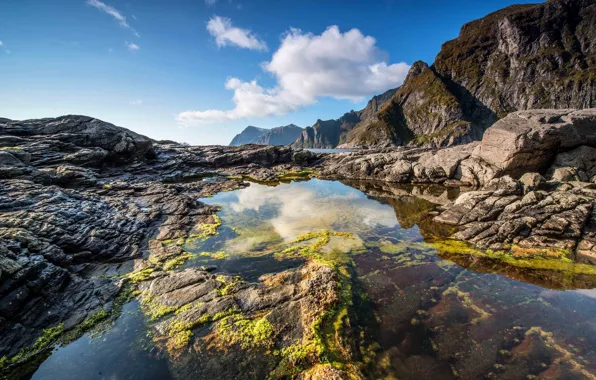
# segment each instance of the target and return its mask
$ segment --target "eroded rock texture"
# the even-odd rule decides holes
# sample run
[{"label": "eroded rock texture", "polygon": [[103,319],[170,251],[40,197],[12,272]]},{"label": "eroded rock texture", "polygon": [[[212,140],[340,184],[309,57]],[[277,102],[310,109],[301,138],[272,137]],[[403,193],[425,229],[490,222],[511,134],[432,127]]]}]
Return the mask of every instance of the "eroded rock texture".
[{"label": "eroded rock texture", "polygon": [[122,128],[86,116],[66,116],[54,119],[15,121],[4,119],[0,121],[0,253],[0,356],[13,356],[25,347],[31,346],[43,333],[43,329],[60,324],[68,330],[99,312],[109,312],[122,284],[121,275],[144,267],[143,260],[150,252],[172,258],[181,253],[180,247],[165,250],[160,242],[181,238],[197,232],[197,226],[208,221],[217,208],[203,204],[196,199],[229,188],[244,186],[241,181],[227,181],[223,177],[201,182],[202,177],[226,171],[263,179],[274,177],[272,167],[283,166],[283,170],[293,167],[293,159],[306,164],[317,157],[310,154],[295,155],[290,148],[251,146],[241,148],[215,147],[189,147],[170,142],[157,142]]}]

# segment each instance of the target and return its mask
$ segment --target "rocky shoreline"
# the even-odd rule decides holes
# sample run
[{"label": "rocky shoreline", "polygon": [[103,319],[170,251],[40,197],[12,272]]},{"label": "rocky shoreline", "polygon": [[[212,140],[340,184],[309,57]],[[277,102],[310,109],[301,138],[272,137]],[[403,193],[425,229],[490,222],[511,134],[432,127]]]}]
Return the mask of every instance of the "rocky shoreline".
[{"label": "rocky shoreline", "polygon": [[480,248],[500,250],[522,249],[533,250],[539,255],[541,249],[559,248],[568,251],[564,254],[579,262],[596,264],[596,255],[594,251],[594,216],[592,212],[595,198],[596,154],[595,132],[596,128],[596,109],[584,110],[544,110],[520,111],[503,118],[487,130],[482,141],[439,150],[409,149],[353,152],[327,156],[319,166],[322,177],[346,179],[371,179],[399,183],[434,183],[449,186],[466,186],[475,189],[461,195],[455,202],[443,206],[443,212],[435,218],[436,222],[457,226],[459,231],[452,238],[469,242]]},{"label": "rocky shoreline", "polygon": [[[178,242],[215,235],[220,224],[215,214],[218,209],[196,200],[220,192],[249,186],[246,180],[268,183],[313,177],[344,180],[372,180],[387,183],[442,185],[438,193],[421,189],[418,196],[440,206],[435,210],[423,210],[448,232],[448,238],[471,243],[470,252],[477,249],[525,259],[551,258],[591,265],[596,265],[596,184],[596,110],[538,110],[515,112],[487,129],[482,141],[440,150],[398,148],[322,155],[279,146],[193,147],[165,141],[159,142],[93,118],[78,116],[22,121],[0,120],[0,332],[0,355],[5,371],[14,371],[29,360],[49,350],[59,339],[72,339],[99,322],[115,317],[123,299],[135,296],[156,316],[170,315],[156,328],[168,349],[186,345],[196,324],[212,322],[214,331],[230,323],[249,326],[249,340],[262,349],[272,342],[299,342],[300,354],[317,364],[322,351],[312,344],[320,341],[308,327],[342,302],[342,280],[327,266],[308,261],[303,267],[264,278],[258,283],[243,283],[213,273],[216,268],[174,270],[185,262],[186,253]],[[315,366],[311,371],[333,378],[359,373],[356,368],[335,369],[328,366]],[[271,371],[288,365],[285,355],[264,366]],[[463,187],[459,197],[442,194],[452,187]],[[347,343],[348,351],[337,354],[349,357],[358,350]],[[258,322],[264,312],[281,317]],[[349,334],[337,334],[340,339],[349,339]]]}]

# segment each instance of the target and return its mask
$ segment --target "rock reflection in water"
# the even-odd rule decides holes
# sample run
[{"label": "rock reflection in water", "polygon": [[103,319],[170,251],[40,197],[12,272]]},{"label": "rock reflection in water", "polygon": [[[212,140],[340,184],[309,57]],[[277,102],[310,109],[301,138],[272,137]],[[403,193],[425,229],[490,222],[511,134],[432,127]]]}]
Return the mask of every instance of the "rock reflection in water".
[{"label": "rock reflection in water", "polygon": [[[485,257],[478,257],[434,249],[433,244],[453,231],[432,221],[436,205],[453,201],[461,190],[434,186],[394,186],[384,183],[310,180],[306,182],[294,182],[273,187],[257,184],[235,191],[221,193],[203,201],[223,207],[218,214],[223,223],[218,235],[205,240],[188,241],[184,247],[195,255],[182,269],[208,264],[217,266],[217,272],[237,276],[244,282],[232,297],[244,307],[246,302],[265,302],[251,294],[263,290],[255,284],[263,274],[281,272],[290,268],[304,269],[309,257],[281,254],[296,238],[308,233],[318,233],[330,239],[320,252],[324,262],[341,263],[344,278],[351,283],[342,287],[353,295],[344,317],[349,319],[351,337],[334,337],[339,343],[349,342],[341,349],[352,354],[326,358],[330,361],[342,359],[366,378],[404,379],[497,378],[513,379],[550,378],[593,378],[596,368],[596,299],[593,292],[564,291],[560,289],[596,289],[596,275],[574,273],[572,264],[569,271],[522,268]],[[224,346],[212,324],[194,328],[192,344],[169,358],[169,367],[174,378],[183,380],[199,376],[210,378],[276,378],[284,361],[279,352],[293,343],[292,332],[304,315],[289,298],[276,293],[286,291],[296,285],[265,276],[282,307],[271,305],[266,307],[277,335],[277,326],[286,326],[284,340],[275,339],[266,348],[239,350]],[[70,360],[59,350],[40,368],[39,379],[60,357]],[[321,231],[353,233],[353,238],[334,237]],[[307,270],[295,280],[309,283]],[[132,369],[116,367],[119,376]],[[87,356],[90,347],[78,347]],[[302,325],[297,336],[309,331]]]}]

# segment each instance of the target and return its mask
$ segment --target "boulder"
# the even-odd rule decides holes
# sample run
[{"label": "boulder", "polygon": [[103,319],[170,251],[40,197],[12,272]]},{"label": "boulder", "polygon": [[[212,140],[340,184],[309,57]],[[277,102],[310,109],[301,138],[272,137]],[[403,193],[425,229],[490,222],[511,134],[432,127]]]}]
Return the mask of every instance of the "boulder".
[{"label": "boulder", "polygon": [[526,173],[521,176],[519,180],[526,189],[532,190],[538,188],[539,186],[545,182],[545,180],[543,176],[538,173],[533,172],[531,173]]},{"label": "boulder", "polygon": [[310,151],[306,150],[299,150],[295,152],[294,152],[292,156],[292,162],[298,165],[307,165],[308,163],[316,158],[316,154]]},{"label": "boulder", "polygon": [[558,182],[563,182],[580,181],[580,178],[576,169],[572,167],[564,167],[562,168],[556,168],[553,173],[551,179]]},{"label": "boulder", "polygon": [[569,150],[583,145],[596,146],[596,108],[587,110],[532,110],[515,112],[500,120],[487,130],[484,135],[481,144],[475,149],[473,156],[481,159],[497,168],[501,174],[509,174],[518,176],[526,172],[539,172],[545,170],[556,155],[561,150]]}]

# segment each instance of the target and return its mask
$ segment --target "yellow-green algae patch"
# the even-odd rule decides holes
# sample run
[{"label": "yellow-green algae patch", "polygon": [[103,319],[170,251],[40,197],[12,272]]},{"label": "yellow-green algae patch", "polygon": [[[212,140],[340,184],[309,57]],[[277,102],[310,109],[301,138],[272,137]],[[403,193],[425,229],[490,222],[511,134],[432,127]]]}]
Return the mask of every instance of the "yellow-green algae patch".
[{"label": "yellow-green algae patch", "polygon": [[141,292],[139,297],[141,306],[145,314],[152,320],[157,319],[165,315],[176,312],[180,308],[178,307],[165,305],[156,297],[154,297],[149,291]]},{"label": "yellow-green algae patch", "polygon": [[230,256],[224,251],[219,251],[215,252],[202,252],[198,255],[202,257],[207,257],[212,259],[221,260],[228,258]]},{"label": "yellow-green algae patch", "polygon": [[464,242],[453,240],[430,241],[428,244],[437,250],[440,256],[447,259],[459,256],[472,256],[481,258],[496,259],[506,264],[521,268],[540,270],[561,271],[575,274],[596,275],[596,267],[586,264],[576,263],[569,259],[570,254],[568,250],[556,249],[546,249],[524,248],[513,246],[509,252],[503,251],[484,250],[476,249]]},{"label": "yellow-green algae patch", "polygon": [[217,230],[222,224],[221,220],[217,214],[212,214],[213,223],[205,223],[199,224],[196,228],[197,233],[191,234],[189,238],[202,239],[217,235]]},{"label": "yellow-green algae patch", "polygon": [[[299,236],[293,241],[291,246],[277,253],[278,255],[287,256],[296,254],[307,258],[311,258],[321,263],[336,269],[341,265],[345,264],[349,260],[343,252],[336,249],[326,252],[323,250],[330,242],[332,237],[338,237],[346,239],[357,239],[354,234],[347,232],[338,232],[324,230],[316,232],[310,232]],[[312,242],[309,244],[303,244],[303,243]]]},{"label": "yellow-green algae patch", "polygon": [[9,360],[6,356],[2,357],[0,360],[0,368],[4,367],[8,364],[15,364],[27,359],[32,356],[40,352],[54,344],[58,337],[62,335],[64,331],[64,324],[59,324],[59,325],[43,330],[42,336],[37,339],[35,343],[31,346],[23,349],[16,355]]},{"label": "yellow-green algae patch", "polygon": [[186,261],[188,259],[192,257],[192,254],[188,253],[189,252],[185,252],[180,255],[176,257],[165,262],[162,268],[163,268],[164,271],[167,271],[175,269],[183,265]]},{"label": "yellow-green algae patch", "polygon": [[258,346],[264,346],[268,347],[274,344],[271,339],[274,334],[274,330],[272,324],[267,320],[267,316],[252,319],[239,315],[223,318],[218,324],[216,330],[222,340],[231,345],[238,344],[244,349],[254,348]]}]

